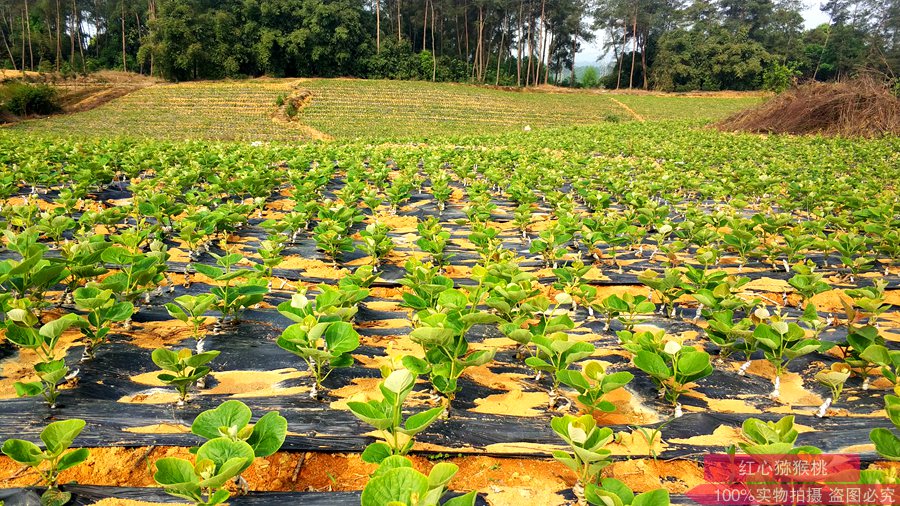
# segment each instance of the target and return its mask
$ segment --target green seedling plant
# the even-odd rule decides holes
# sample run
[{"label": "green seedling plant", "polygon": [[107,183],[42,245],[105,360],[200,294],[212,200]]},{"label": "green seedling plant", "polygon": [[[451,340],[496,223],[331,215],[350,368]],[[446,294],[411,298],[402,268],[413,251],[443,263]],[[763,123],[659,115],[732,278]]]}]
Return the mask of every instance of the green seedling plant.
[{"label": "green seedling plant", "polygon": [[539,234],[539,238],[532,241],[529,247],[529,253],[540,255],[545,266],[546,267],[558,268],[558,263],[565,255],[567,251],[566,246],[573,238],[572,234],[564,231],[558,225],[546,229]]},{"label": "green seedling plant", "polygon": [[605,329],[609,331],[612,320],[617,319],[626,331],[632,331],[638,320],[638,316],[654,313],[656,308],[654,304],[644,296],[635,296],[629,293],[623,293],[621,297],[615,294],[610,295],[601,302],[599,307],[606,318],[606,324]]},{"label": "green seedling plant", "polygon": [[350,354],[359,347],[359,335],[350,323],[343,321],[340,312],[322,312],[326,304],[321,303],[318,296],[314,304],[302,295],[293,297],[291,301],[279,305],[279,312],[296,322],[285,329],[277,341],[278,346],[296,355],[305,361],[314,380],[310,393],[311,398],[318,399],[324,382],[334,369],[352,366],[354,360]]},{"label": "green seedling plant", "polygon": [[166,303],[165,308],[170,316],[190,326],[191,330],[191,335],[197,343],[197,353],[203,352],[202,340],[206,337],[200,333],[200,329],[206,320],[205,314],[212,306],[216,301],[216,296],[211,294],[205,294],[196,296],[186,295],[176,297],[172,303]]},{"label": "green seedling plant", "polygon": [[403,301],[401,305],[414,311],[413,326],[417,324],[418,319],[429,315],[437,311],[438,301],[440,294],[452,289],[454,285],[452,278],[440,275],[438,267],[430,263],[422,263],[419,259],[411,258],[405,264],[406,275],[398,282],[407,289],[402,295]]},{"label": "green seedling plant", "polygon": [[523,240],[527,239],[528,235],[528,230],[531,224],[533,215],[533,208],[532,203],[523,203],[517,206],[514,211],[514,218],[513,222],[521,234]]},{"label": "green seedling plant", "polygon": [[416,375],[428,375],[434,389],[443,396],[448,407],[459,390],[458,379],[467,368],[480,366],[490,362],[494,358],[495,350],[481,350],[470,352],[468,342],[464,335],[476,324],[497,323],[497,317],[488,313],[466,311],[466,296],[458,290],[449,290],[442,293],[439,298],[444,300],[438,304],[444,306],[448,312],[440,312],[419,319],[419,326],[410,332],[410,339],[422,347],[424,354],[423,358],[408,355],[403,358],[403,365]]},{"label": "green seedling plant", "polygon": [[371,258],[373,266],[376,270],[387,256],[394,248],[394,244],[389,235],[390,228],[386,225],[377,222],[368,225],[359,233],[362,238],[360,249]]},{"label": "green seedling plant", "polygon": [[774,388],[769,397],[776,398],[780,397],[780,377],[787,369],[791,361],[799,357],[818,351],[823,344],[818,340],[806,337],[806,332],[797,323],[787,322],[781,314],[776,312],[767,319],[768,323],[760,322],[754,330],[753,335],[758,346],[775,369]]},{"label": "green seedling plant", "polygon": [[414,469],[410,460],[406,457],[397,455],[385,458],[363,490],[361,497],[361,506],[474,506],[477,496],[475,491],[440,502],[449,484],[458,471],[458,466],[448,462],[440,462],[433,467],[427,476]]},{"label": "green seedling plant", "polygon": [[500,259],[502,248],[502,239],[499,235],[500,231],[495,228],[487,226],[483,223],[479,222],[473,222],[472,228],[473,232],[468,237],[469,240],[476,248],[480,257],[481,264],[486,265]]},{"label": "green seedling plant", "polygon": [[162,282],[167,268],[166,263],[168,256],[165,245],[159,241],[152,241],[150,245],[150,251],[146,253],[135,251],[137,247],[130,243],[128,247],[115,245],[104,250],[100,256],[103,261],[116,267],[117,271],[105,278],[99,283],[98,288],[111,290],[125,300],[134,302],[143,296],[145,304],[149,302],[150,291]]},{"label": "green seedling plant", "polygon": [[450,186],[450,177],[442,170],[438,170],[431,175],[431,186],[430,191],[436,202],[439,214],[445,210],[446,204],[449,200],[452,194],[452,189]]},{"label": "green seedling plant", "polygon": [[52,422],[40,432],[40,438],[44,445],[43,450],[37,445],[29,441],[18,439],[7,439],[2,446],[2,453],[18,463],[33,468],[40,475],[42,483],[48,489],[41,495],[41,506],[63,506],[71,500],[71,493],[60,490],[58,484],[60,473],[84,462],[89,456],[89,450],[85,448],[68,451],[74,441],[82,431],[85,426],[85,421],[78,419]]},{"label": "green seedling plant", "polygon": [[636,495],[626,484],[614,478],[602,478],[599,484],[589,484],[585,487],[584,494],[586,503],[597,506],[670,506],[671,500],[668,491],[664,489],[657,489],[641,493]]},{"label": "green seedling plant", "polygon": [[169,495],[190,501],[197,506],[212,506],[224,503],[231,495],[225,488],[228,481],[236,478],[254,462],[254,448],[244,440],[225,437],[218,437],[208,441],[199,447],[195,454],[194,462],[185,459],[170,457],[160,459],[155,462],[156,471],[153,478]]},{"label": "green seedling plant", "polygon": [[849,280],[852,283],[859,273],[869,269],[872,265],[873,259],[865,255],[869,250],[869,241],[866,236],[857,234],[852,232],[837,233],[834,237],[828,240],[828,244],[838,253],[841,263],[850,271]]},{"label": "green seedling plant", "polygon": [[[274,269],[280,265],[284,260],[282,253],[286,245],[286,237],[279,235],[277,236],[269,236],[268,239],[261,241],[257,249],[257,253],[262,260],[262,264],[257,264],[253,266],[267,281],[267,288],[271,289]],[[283,280],[281,288],[288,282]]]},{"label": "green seedling plant", "polygon": [[661,276],[657,271],[648,270],[638,275],[638,280],[644,285],[649,287],[657,296],[665,309],[664,314],[669,317],[675,317],[675,302],[684,292],[682,280],[682,274],[680,270],[673,268],[667,268]]},{"label": "green seedling plant", "polygon": [[735,352],[742,352],[746,359],[746,363],[738,373],[743,376],[750,363],[750,358],[757,348],[757,344],[753,334],[753,322],[748,316],[736,320],[734,310],[728,309],[709,312],[706,316],[707,327],[706,335],[713,344],[719,348],[719,358],[724,361]]},{"label": "green seedling plant", "polygon": [[612,451],[604,447],[614,439],[613,430],[607,427],[602,428],[598,427],[592,415],[585,415],[578,417],[570,415],[565,415],[561,417],[554,417],[551,421],[551,429],[570,446],[572,453],[556,449],[553,453],[554,458],[576,473],[577,481],[573,489],[580,503],[584,502],[584,489],[589,485],[598,483],[600,472],[611,463],[610,456]]},{"label": "green seedling plant", "polygon": [[403,403],[414,387],[416,378],[412,373],[405,369],[389,370],[382,370],[384,380],[378,385],[383,399],[364,402],[348,402],[348,407],[356,417],[377,429],[382,440],[369,444],[362,453],[362,461],[379,464],[387,458],[396,455],[405,455],[413,448],[415,436],[426,429],[444,413],[444,407],[436,407],[410,416],[403,420]]},{"label": "green seedling plant", "polygon": [[187,400],[190,389],[211,372],[210,368],[206,365],[217,357],[221,352],[213,350],[195,354],[187,347],[176,352],[162,348],[158,348],[151,353],[152,361],[164,372],[156,376],[160,381],[175,388],[179,395],[176,405],[180,407],[184,406]]},{"label": "green seedling plant", "polygon": [[[870,431],[870,439],[875,445],[876,450],[879,455],[891,461],[900,461],[900,439],[893,430],[883,428],[877,428]],[[900,429],[900,397],[889,394],[884,397],[886,413],[896,429]]]},{"label": "green seedling plant", "polygon": [[884,347],[886,343],[884,338],[874,326],[849,326],[847,336],[843,341],[835,343],[823,341],[822,350],[827,346],[837,345],[844,363],[850,367],[854,375],[861,377],[863,381],[863,390],[869,390],[871,376],[884,362],[873,362],[872,358],[884,359],[880,354],[873,355],[879,346]]},{"label": "green seedling plant", "polygon": [[839,401],[844,385],[849,378],[852,372],[850,366],[841,362],[833,363],[830,368],[818,372],[814,378],[817,382],[827,387],[831,390],[831,396],[827,398],[819,408],[816,415],[821,418],[825,416],[829,407],[834,403]]},{"label": "green seedling plant", "polygon": [[26,229],[18,234],[8,229],[2,232],[7,240],[6,247],[20,256],[21,260],[8,259],[0,262],[0,289],[11,294],[16,298],[26,298],[40,306],[48,306],[44,295],[51,288],[69,277],[69,273],[64,262],[55,262],[45,256],[48,252],[48,246],[37,242],[38,236],[32,229]]},{"label": "green seedling plant", "polygon": [[556,373],[557,380],[562,383],[574,389],[578,394],[577,399],[587,410],[589,414],[599,411],[607,413],[615,411],[615,405],[603,397],[631,382],[634,376],[630,372],[624,371],[609,373],[600,361],[586,361],[580,371],[572,370],[563,370]]},{"label": "green seedling plant", "polygon": [[572,364],[590,356],[595,352],[595,348],[591,343],[572,340],[566,332],[555,332],[548,335],[537,335],[532,337],[532,342],[536,348],[536,355],[525,359],[525,363],[535,371],[547,373],[551,377],[552,387],[549,393],[551,406],[553,406],[558,396],[557,390],[561,379],[558,373],[567,371]]},{"label": "green seedling plant", "polygon": [[[263,458],[272,455],[282,447],[287,433],[287,420],[276,411],[270,411],[263,416],[254,424],[250,424],[252,413],[249,407],[237,400],[227,400],[214,409],[202,412],[196,417],[191,427],[191,433],[211,441],[218,438],[225,438],[233,442],[244,441],[253,449],[254,458]],[[236,477],[236,482],[245,490],[247,485],[239,473]]]},{"label": "green seedling plant", "polygon": [[713,372],[708,353],[690,346],[685,346],[675,341],[667,341],[662,347],[639,349],[633,359],[635,366],[649,375],[660,391],[661,396],[673,404],[676,418],[681,416],[682,411],[678,398],[689,389],[687,385],[708,376]]},{"label": "green seedling plant", "polygon": [[883,279],[875,279],[872,286],[846,290],[845,292],[853,301],[854,306],[858,308],[862,316],[868,316],[868,325],[877,327],[879,317],[890,309],[893,306],[885,301],[885,289],[888,283]]},{"label": "green seedling plant", "polygon": [[93,359],[97,347],[103,343],[108,342],[108,335],[114,323],[127,321],[132,315],[135,307],[128,301],[117,302],[111,290],[102,290],[96,287],[90,286],[76,289],[73,295],[73,299],[77,309],[87,312],[86,325],[82,325],[80,328],[85,340],[85,346],[81,361]]},{"label": "green seedling plant", "polygon": [[823,281],[824,275],[815,271],[815,265],[811,262],[802,262],[793,265],[794,276],[787,281],[801,297],[797,307],[802,307],[803,303],[808,301],[817,294],[827,291],[832,287]]},{"label": "green seedling plant", "polygon": [[240,253],[232,253],[219,256],[211,253],[216,260],[218,267],[196,263],[193,268],[199,273],[209,278],[217,284],[210,289],[211,295],[215,297],[215,302],[211,305],[223,315],[217,323],[219,327],[223,324],[236,322],[241,311],[263,301],[264,297],[268,292],[266,281],[257,277],[257,273],[250,269],[236,269],[234,266],[245,259]]},{"label": "green seedling plant", "polygon": [[743,442],[738,443],[738,447],[745,453],[751,455],[794,455],[803,454],[816,455],[821,453],[820,449],[810,446],[795,446],[799,433],[794,427],[794,415],[788,415],[776,422],[766,421],[754,418],[747,418],[742,425],[742,432]]},{"label": "green seedling plant", "polygon": [[887,348],[883,342],[880,344],[873,344],[866,348],[861,354],[860,358],[867,363],[879,367],[884,378],[890,382],[893,386],[895,394],[900,395],[900,350],[892,350]]},{"label": "green seedling plant", "polygon": [[580,260],[576,260],[561,267],[553,269],[553,273],[557,277],[557,281],[553,285],[554,289],[561,290],[572,298],[572,308],[574,312],[578,307],[575,295],[580,292],[582,284],[582,280],[587,273],[591,269],[591,265],[586,265]]},{"label": "green seedling plant", "polygon": [[418,223],[417,227],[420,238],[416,241],[416,245],[423,251],[431,255],[432,262],[440,268],[444,268],[455,255],[446,253],[445,250],[451,236],[450,232],[443,229],[436,217],[430,217],[425,220]]},{"label": "green seedling plant", "polygon": [[56,402],[59,395],[59,385],[65,380],[74,378],[78,371],[71,371],[65,362],[65,358],[57,358],[58,351],[56,347],[62,334],[71,327],[80,327],[85,321],[75,314],[67,314],[35,328],[39,321],[29,309],[24,308],[20,301],[18,306],[6,310],[6,339],[21,348],[33,350],[41,360],[33,366],[40,381],[28,382],[15,382],[14,387],[18,396],[23,397],[41,395],[51,409],[56,408]]}]

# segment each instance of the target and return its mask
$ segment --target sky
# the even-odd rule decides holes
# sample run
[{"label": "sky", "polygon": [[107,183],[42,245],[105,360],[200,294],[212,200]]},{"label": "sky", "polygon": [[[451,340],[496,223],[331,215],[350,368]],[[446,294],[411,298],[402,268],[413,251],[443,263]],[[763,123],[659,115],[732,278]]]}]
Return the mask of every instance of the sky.
[{"label": "sky", "polygon": [[[603,54],[603,33],[597,33],[597,37],[593,43],[589,44],[582,44],[582,49],[576,54],[576,66],[598,65],[597,61]],[[829,22],[828,16],[819,10],[819,6],[822,2],[818,0],[805,0],[806,9],[803,12],[805,23],[807,29]],[[612,59],[611,53],[606,56],[606,62]]]}]

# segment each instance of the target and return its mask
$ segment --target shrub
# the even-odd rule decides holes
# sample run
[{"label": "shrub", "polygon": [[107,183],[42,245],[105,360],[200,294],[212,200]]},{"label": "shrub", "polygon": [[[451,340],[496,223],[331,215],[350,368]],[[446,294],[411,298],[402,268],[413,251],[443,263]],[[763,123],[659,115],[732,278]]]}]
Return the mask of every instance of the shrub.
[{"label": "shrub", "polygon": [[48,85],[31,85],[17,82],[5,85],[0,92],[0,108],[18,116],[26,116],[30,114],[39,114],[44,115],[53,113],[60,110],[57,91]]}]

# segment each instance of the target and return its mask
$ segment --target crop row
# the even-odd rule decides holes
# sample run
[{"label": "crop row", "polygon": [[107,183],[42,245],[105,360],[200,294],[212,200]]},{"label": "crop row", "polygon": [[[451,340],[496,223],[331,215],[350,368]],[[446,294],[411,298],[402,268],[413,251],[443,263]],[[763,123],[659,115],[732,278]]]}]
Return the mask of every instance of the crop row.
[{"label": "crop row", "polygon": [[[622,124],[617,130],[573,128],[566,147],[539,135],[517,134],[513,148],[318,145],[304,147],[51,141],[23,144],[1,136],[2,154],[4,259],[0,264],[0,295],[7,341],[37,354],[33,380],[15,384],[19,396],[42,396],[52,408],[61,386],[78,374],[57,346],[63,333],[76,328],[85,347],[81,368],[87,367],[116,329],[130,326],[131,315],[173,283],[173,247],[187,252],[182,275],[209,285],[208,293],[178,297],[164,305],[170,315],[190,327],[195,349],[157,349],[151,354],[161,381],[175,389],[182,405],[210,372],[219,352],[205,349],[206,315],[217,315],[217,327],[234,324],[246,309],[260,304],[275,286],[285,247],[310,238],[324,258],[336,265],[358,248],[369,263],[311,291],[299,289],[276,310],[293,323],[282,330],[277,344],[307,364],[313,398],[321,398],[332,370],[353,366],[359,340],[354,317],[398,245],[389,220],[420,195],[434,203],[435,215],[416,221],[415,250],[402,263],[401,287],[418,353],[390,356],[382,371],[381,400],[348,404],[355,415],[378,430],[378,440],[367,448],[362,459],[381,465],[363,495],[363,504],[436,504],[456,471],[450,463],[422,476],[405,459],[417,435],[451,411],[466,371],[492,362],[494,350],[470,347],[470,332],[477,326],[489,326],[518,347],[519,358],[548,389],[548,408],[563,413],[550,426],[572,450],[553,454],[577,474],[576,496],[593,504],[663,504],[663,490],[632,497],[623,484],[599,475],[609,461],[612,430],[598,426],[592,413],[616,409],[605,397],[634,378],[591,359],[598,349],[572,335],[578,319],[604,319],[633,363],[671,404],[673,418],[681,415],[680,397],[713,372],[712,351],[721,360],[762,358],[772,365],[773,398],[779,398],[779,379],[799,356],[831,353],[839,359],[815,375],[833,394],[818,410],[825,417],[850,377],[861,378],[864,392],[879,374],[897,390],[900,354],[889,341],[891,317],[888,287],[900,249],[895,152],[889,142],[770,141],[782,151],[756,156],[773,147],[751,137],[730,137],[736,150],[715,156],[706,131],[661,137],[659,130],[622,142],[632,127]],[[227,500],[224,484],[285,441],[286,421],[269,412],[251,427],[249,408],[230,401],[196,419],[192,432],[207,439],[192,462],[168,458],[156,463],[156,480],[171,493],[205,505]],[[85,424],[72,420],[50,425],[42,436],[46,451],[19,439],[6,442],[3,453],[43,470],[51,500],[65,498],[55,487],[59,471],[85,460],[85,451],[65,452]],[[817,453],[815,448],[794,446],[798,435],[790,415],[777,423],[747,420],[740,449],[746,453]],[[636,259],[652,267],[635,274],[649,295],[603,295],[586,275],[590,270],[621,273]],[[677,306],[690,307],[706,331],[692,342],[639,326],[651,314],[675,319]],[[758,294],[746,289],[750,273],[784,273],[793,294]],[[464,249],[477,258],[464,284],[445,274],[455,263],[450,238],[465,235]],[[812,301],[834,285],[846,285],[842,316],[824,315]],[[411,411],[404,401],[420,377],[430,386],[433,408]],[[870,436],[882,456],[899,459],[897,436],[883,428]],[[252,223],[266,233],[249,254],[231,237]],[[900,399],[888,394],[885,401],[891,422],[900,425]],[[831,165],[802,165],[831,149]],[[272,217],[269,204],[286,198],[290,204]],[[838,341],[824,339],[826,328],[846,330]],[[873,469],[865,479],[887,482],[894,478]],[[472,504],[470,493],[443,504]],[[577,404],[568,403],[562,389],[576,392]],[[841,177],[847,167],[866,177]],[[443,217],[453,207],[460,212],[452,221]],[[653,155],[637,156],[644,144]]]}]

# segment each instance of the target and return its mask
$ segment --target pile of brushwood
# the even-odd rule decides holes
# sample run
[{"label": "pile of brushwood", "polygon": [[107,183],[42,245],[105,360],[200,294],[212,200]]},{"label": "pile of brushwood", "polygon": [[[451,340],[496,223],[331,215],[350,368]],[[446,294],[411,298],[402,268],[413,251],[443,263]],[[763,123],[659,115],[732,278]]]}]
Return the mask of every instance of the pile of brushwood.
[{"label": "pile of brushwood", "polygon": [[870,78],[860,78],[834,83],[810,83],[801,85],[778,95],[761,105],[736,114],[715,125],[719,130],[761,133],[812,134],[835,135],[854,137],[875,137],[900,134],[900,101],[889,86],[878,80]]}]

